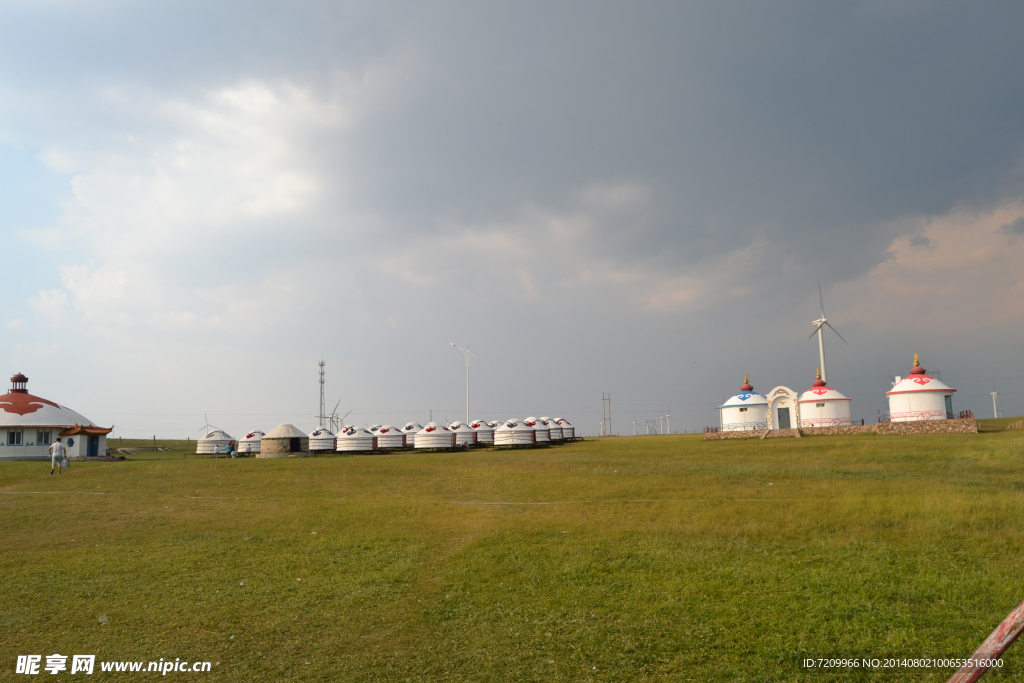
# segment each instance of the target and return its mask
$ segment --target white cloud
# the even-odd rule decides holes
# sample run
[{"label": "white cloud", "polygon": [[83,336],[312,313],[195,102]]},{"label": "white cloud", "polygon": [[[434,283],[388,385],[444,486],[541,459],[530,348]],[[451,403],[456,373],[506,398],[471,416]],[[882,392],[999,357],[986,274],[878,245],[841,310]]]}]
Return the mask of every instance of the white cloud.
[{"label": "white cloud", "polygon": [[957,210],[943,216],[904,220],[906,236],[895,239],[889,248],[889,257],[864,275],[837,288],[837,293],[849,306],[847,318],[856,320],[872,329],[893,329],[932,330],[943,336],[976,328],[1018,322],[1024,318],[1024,273],[1018,265],[1024,261],[1024,241],[1017,240],[1000,228],[1024,217],[1024,204],[1013,203],[990,211]]},{"label": "white cloud", "polygon": [[63,291],[55,289],[41,290],[31,299],[30,304],[35,311],[49,320],[50,324],[56,326],[68,309],[67,293]]}]

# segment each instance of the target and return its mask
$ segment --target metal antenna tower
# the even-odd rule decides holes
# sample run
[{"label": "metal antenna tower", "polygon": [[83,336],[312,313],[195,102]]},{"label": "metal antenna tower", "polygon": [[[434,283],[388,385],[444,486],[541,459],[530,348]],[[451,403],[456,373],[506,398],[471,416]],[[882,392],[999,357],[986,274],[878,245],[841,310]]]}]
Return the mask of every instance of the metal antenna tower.
[{"label": "metal antenna tower", "polygon": [[319,419],[319,427],[324,428],[325,412],[325,366],[326,364],[324,360],[320,360],[319,365],[320,402]]}]

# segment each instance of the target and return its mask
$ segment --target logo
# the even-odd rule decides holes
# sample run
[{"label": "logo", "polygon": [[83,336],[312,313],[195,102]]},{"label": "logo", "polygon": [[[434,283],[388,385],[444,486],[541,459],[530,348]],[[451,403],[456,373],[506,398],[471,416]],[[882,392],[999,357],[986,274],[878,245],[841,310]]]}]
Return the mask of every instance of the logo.
[{"label": "logo", "polygon": [[917,377],[912,380],[913,381],[922,386],[930,382],[930,378],[924,377]]},{"label": "logo", "polygon": [[815,389],[810,392],[820,396],[825,394],[829,390],[826,388],[817,388],[819,389]]},{"label": "logo", "polygon": [[428,427],[424,430],[429,433],[435,431],[436,428],[432,427]]}]

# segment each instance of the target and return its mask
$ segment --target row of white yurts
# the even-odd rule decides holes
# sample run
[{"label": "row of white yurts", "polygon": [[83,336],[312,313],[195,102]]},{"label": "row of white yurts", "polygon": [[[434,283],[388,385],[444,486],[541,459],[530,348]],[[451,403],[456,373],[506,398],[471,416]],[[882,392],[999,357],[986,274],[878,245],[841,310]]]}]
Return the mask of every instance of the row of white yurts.
[{"label": "row of white yurts", "polygon": [[[852,425],[850,405],[853,401],[824,382],[819,372],[810,389],[799,394],[783,386],[777,387],[765,395],[755,392],[746,374],[740,392],[720,406],[721,431],[745,431],[771,429],[788,429],[794,427],[821,427]],[[887,392],[889,403],[889,418],[892,422],[953,419],[952,395],[956,390],[929,374],[920,366],[919,355],[914,354],[914,367],[906,378],[897,377],[892,389]]]},{"label": "row of white yurts", "polygon": [[[530,417],[525,420],[509,420],[505,422],[475,420],[468,424],[457,422],[446,425],[431,421],[425,426],[410,421],[403,427],[375,424],[366,429],[352,425],[344,426],[336,435],[325,427],[319,427],[306,436],[292,425],[282,424],[267,434],[257,429],[247,433],[244,438],[237,441],[223,430],[213,428],[197,442],[197,454],[226,453],[231,445],[236,444],[236,452],[267,457],[280,457],[319,452],[360,452],[376,450],[402,449],[409,446],[421,449],[450,448],[481,444],[535,444],[574,438],[574,427],[564,418]],[[286,446],[274,447],[272,455],[263,445],[266,440],[276,441],[282,439],[288,440]],[[503,431],[529,433],[529,438],[522,436],[498,438],[498,433]]]}]

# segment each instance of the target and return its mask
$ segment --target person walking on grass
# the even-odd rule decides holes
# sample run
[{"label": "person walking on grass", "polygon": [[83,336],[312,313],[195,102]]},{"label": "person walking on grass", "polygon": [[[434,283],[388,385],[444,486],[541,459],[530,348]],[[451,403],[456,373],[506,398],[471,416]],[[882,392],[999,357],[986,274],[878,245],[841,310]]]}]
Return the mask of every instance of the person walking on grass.
[{"label": "person walking on grass", "polygon": [[61,474],[62,461],[66,454],[66,450],[59,437],[58,437],[54,443],[50,446],[49,450],[51,457],[51,475],[55,474],[53,469],[57,469],[57,473]]}]

